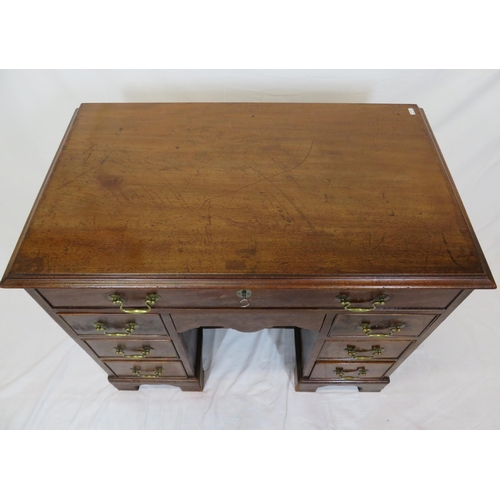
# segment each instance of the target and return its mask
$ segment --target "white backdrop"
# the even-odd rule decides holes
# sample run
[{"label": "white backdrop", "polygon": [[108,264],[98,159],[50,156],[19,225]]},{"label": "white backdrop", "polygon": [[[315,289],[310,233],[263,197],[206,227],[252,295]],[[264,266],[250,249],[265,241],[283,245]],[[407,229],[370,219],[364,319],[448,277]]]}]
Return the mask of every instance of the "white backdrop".
[{"label": "white backdrop", "polygon": [[[498,291],[475,291],[391,377],[391,383],[380,393],[335,392],[295,393],[293,381],[294,352],[292,334],[283,330],[266,330],[252,335],[227,330],[209,331],[204,340],[205,392],[186,394],[175,388],[143,386],[138,392],[120,392],[108,384],[106,374],[21,290],[0,290],[2,317],[0,335],[0,429],[500,429],[500,336],[497,331],[500,296]],[[495,278],[500,282],[500,71],[371,70],[217,71],[170,70],[98,71],[5,71],[0,71],[0,205],[1,209],[0,274],[4,271],[57,148],[74,110],[83,102],[212,101],[411,103],[423,107],[438,141]]]}]

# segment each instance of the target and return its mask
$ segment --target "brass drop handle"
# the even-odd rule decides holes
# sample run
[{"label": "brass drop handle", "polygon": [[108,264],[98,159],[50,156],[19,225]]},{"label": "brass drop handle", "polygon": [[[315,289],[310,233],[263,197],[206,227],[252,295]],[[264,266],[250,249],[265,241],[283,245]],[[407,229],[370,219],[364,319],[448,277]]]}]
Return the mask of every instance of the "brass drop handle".
[{"label": "brass drop handle", "polygon": [[[354,359],[359,360],[369,360],[374,358],[377,356],[381,355],[384,349],[377,345],[372,346],[371,349],[357,349],[356,346],[349,345],[343,350],[347,351],[347,354]],[[365,353],[367,352],[371,352],[374,354],[371,356],[362,356],[364,355],[359,356],[358,353]]]},{"label": "brass drop handle", "polygon": [[130,359],[134,359],[143,358],[147,357],[154,348],[153,348],[149,346],[143,346],[143,347],[139,354],[133,355],[126,355],[125,352],[124,348],[121,346],[117,346],[115,352],[116,355],[120,355],[125,358]]},{"label": "brass drop handle", "polygon": [[116,294],[108,295],[108,297],[114,305],[119,305],[120,310],[124,313],[131,314],[144,314],[150,312],[152,307],[161,297],[156,294],[150,294],[146,296],[145,302],[146,308],[124,308],[124,301],[120,295]]},{"label": "brass drop handle", "polygon": [[372,306],[368,308],[362,308],[352,307],[350,300],[349,302],[349,297],[345,294],[341,294],[337,296],[337,298],[341,304],[344,309],[351,312],[369,312],[375,310],[379,306],[384,306],[386,301],[390,298],[386,295],[380,295],[374,298],[372,302]]},{"label": "brass drop handle", "polygon": [[362,322],[359,327],[363,330],[364,334],[370,337],[376,337],[383,338],[390,337],[396,333],[400,333],[402,329],[405,325],[401,323],[395,325],[389,329],[389,333],[373,333],[371,332],[379,327],[377,327],[372,325],[368,322]]},{"label": "brass drop handle", "polygon": [[[369,370],[366,370],[364,366],[349,370],[344,370],[344,368],[342,367],[337,367],[336,370],[336,375],[340,378],[344,380],[355,380],[360,379],[362,375],[366,375],[368,371]],[[344,374],[348,372],[357,372],[358,376],[356,377],[351,376],[347,376]]]},{"label": "brass drop handle", "polygon": [[141,368],[135,367],[132,370],[132,375],[142,378],[157,378],[161,376],[162,374],[162,367],[157,367],[154,373],[150,375],[151,374],[143,374],[140,369]]},{"label": "brass drop handle", "polygon": [[96,331],[101,332],[106,335],[112,337],[125,337],[130,335],[138,326],[136,323],[131,322],[126,324],[125,331],[123,332],[111,332],[113,333],[108,332],[106,327],[102,322],[98,322],[94,324]]}]

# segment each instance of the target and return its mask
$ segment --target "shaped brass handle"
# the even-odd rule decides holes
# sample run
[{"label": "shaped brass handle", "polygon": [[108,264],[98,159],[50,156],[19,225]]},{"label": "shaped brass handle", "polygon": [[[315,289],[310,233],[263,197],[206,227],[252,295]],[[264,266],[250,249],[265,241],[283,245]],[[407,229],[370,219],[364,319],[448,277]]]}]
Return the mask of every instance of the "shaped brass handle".
[{"label": "shaped brass handle", "polygon": [[157,378],[161,376],[162,374],[162,369],[161,367],[157,367],[153,375],[145,374],[143,374],[140,369],[141,368],[135,367],[132,370],[132,375],[142,378]]},{"label": "shaped brass handle", "polygon": [[[359,349],[352,345],[347,345],[347,347],[343,350],[347,351],[347,354],[354,359],[361,360],[369,360],[374,358],[377,356],[381,355],[384,349],[377,345],[372,346],[371,349]],[[364,355],[359,356],[358,353],[364,353],[367,352],[371,352],[374,354],[371,356],[362,356]]]},{"label": "shaped brass handle", "polygon": [[152,307],[161,297],[156,294],[150,294],[146,296],[145,302],[146,308],[124,308],[124,302],[121,296],[117,294],[112,294],[107,297],[112,301],[113,304],[118,305],[121,311],[128,314],[144,314],[150,312]]},{"label": "shaped brass handle", "polygon": [[106,327],[103,323],[99,322],[98,322],[94,324],[96,331],[101,332],[106,335],[112,337],[123,337],[128,336],[139,326],[135,323],[131,322],[126,324],[125,331],[123,332],[111,332],[113,333],[108,332]]},{"label": "shaped brass handle", "polygon": [[380,295],[374,298],[372,302],[372,306],[368,308],[360,308],[352,307],[350,300],[349,302],[349,298],[346,294],[342,294],[336,297],[340,302],[344,309],[351,312],[369,312],[375,310],[379,306],[384,306],[386,301],[390,298],[386,295]]},{"label": "shaped brass handle", "polygon": [[138,352],[140,352],[140,354],[132,355],[126,355],[123,347],[121,346],[117,346],[115,352],[115,354],[120,355],[125,358],[130,359],[134,359],[143,358],[147,357],[154,348],[153,348],[149,346],[143,346],[142,350]]},{"label": "shaped brass handle", "polygon": [[367,336],[372,337],[382,337],[380,338],[391,337],[395,333],[399,333],[405,325],[401,323],[395,325],[389,329],[389,333],[372,333],[372,331],[379,328],[379,327],[371,325],[369,322],[362,322],[359,326]]},{"label": "shaped brass handle", "polygon": [[[341,367],[337,367],[336,370],[336,375],[340,378],[344,380],[355,380],[360,379],[362,375],[366,375],[368,371],[369,370],[366,370],[364,366],[355,369],[349,370],[345,370]],[[347,372],[355,372],[359,373],[357,377],[349,376],[345,376],[347,375],[343,374]]]}]

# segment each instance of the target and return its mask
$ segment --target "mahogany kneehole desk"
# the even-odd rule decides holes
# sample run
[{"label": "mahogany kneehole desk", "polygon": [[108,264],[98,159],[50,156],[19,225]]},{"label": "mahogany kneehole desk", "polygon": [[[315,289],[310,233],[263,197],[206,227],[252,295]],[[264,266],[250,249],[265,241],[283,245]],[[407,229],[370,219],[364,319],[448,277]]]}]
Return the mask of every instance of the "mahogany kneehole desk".
[{"label": "mahogany kneehole desk", "polygon": [[422,110],[413,105],[337,104],[167,103],[163,104],[83,104],[74,115],[5,274],[2,287],[24,288],[106,372],[111,383],[119,389],[136,389],[142,384],[170,384],[185,390],[203,390],[201,355],[203,328],[232,328],[244,332],[276,327],[294,328],[296,352],[296,390],[314,391],[321,386],[356,385],[361,391],[380,391],[400,364],[474,289],[495,288],[495,284],[447,168]]}]

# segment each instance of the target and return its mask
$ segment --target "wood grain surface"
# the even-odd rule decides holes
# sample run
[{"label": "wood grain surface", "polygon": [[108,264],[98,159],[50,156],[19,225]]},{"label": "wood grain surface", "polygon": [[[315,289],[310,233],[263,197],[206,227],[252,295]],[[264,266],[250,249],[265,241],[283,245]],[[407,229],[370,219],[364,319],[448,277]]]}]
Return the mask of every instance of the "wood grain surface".
[{"label": "wood grain surface", "polygon": [[21,286],[30,277],[64,278],[68,284],[83,276],[156,277],[311,277],[374,276],[465,277],[482,280],[482,287],[494,287],[488,268],[420,109],[415,105],[334,104],[172,103],[168,104],[83,104],[78,111],[4,279],[4,286]]}]

